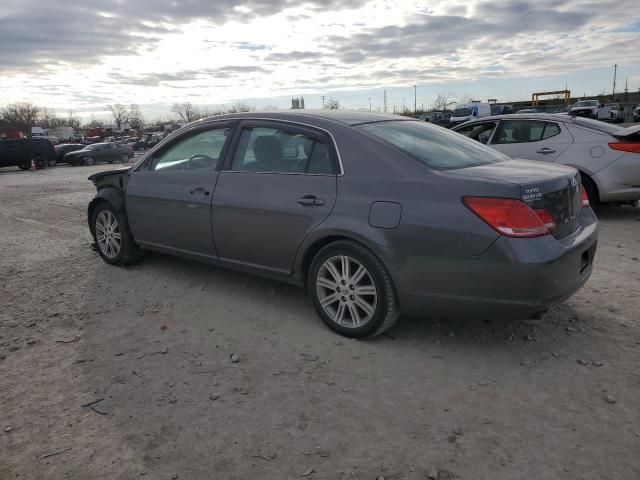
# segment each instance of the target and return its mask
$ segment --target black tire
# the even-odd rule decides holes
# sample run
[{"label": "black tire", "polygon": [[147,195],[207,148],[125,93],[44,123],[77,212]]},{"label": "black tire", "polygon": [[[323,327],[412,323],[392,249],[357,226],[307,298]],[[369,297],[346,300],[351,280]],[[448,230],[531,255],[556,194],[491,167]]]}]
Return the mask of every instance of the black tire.
[{"label": "black tire", "polygon": [[48,167],[53,167],[57,165],[57,159],[54,155],[54,157],[51,157],[48,162]]},{"label": "black tire", "polygon": [[[125,213],[115,209],[108,201],[101,201],[94,207],[91,218],[91,231],[94,241],[96,249],[105,262],[114,265],[125,265],[133,263],[140,259],[144,255],[144,251],[140,249],[134,240],[130,232],[127,219]],[[98,241],[97,234],[96,223],[102,211],[106,211],[114,217],[120,234],[120,248],[117,255],[111,256],[106,254]]]},{"label": "black tire", "polygon": [[[352,338],[363,338],[372,337],[382,333],[391,327],[399,317],[399,309],[392,280],[387,270],[379,258],[368,249],[359,243],[348,240],[340,240],[323,247],[314,257],[307,274],[307,288],[310,299],[318,315],[329,328],[342,335]],[[358,327],[354,326],[347,327],[339,324],[330,317],[321,305],[316,282],[321,268],[326,261],[337,256],[347,256],[365,267],[377,291],[377,300],[373,316],[363,325]]]},{"label": "black tire", "polygon": [[82,159],[82,165],[87,166],[91,166],[95,164],[95,161],[93,157],[91,156],[87,156]]},{"label": "black tire", "polygon": [[18,165],[18,168],[21,170],[26,171],[30,169],[30,165],[24,164],[20,165]]},{"label": "black tire", "polygon": [[589,201],[591,207],[596,207],[601,204],[600,199],[598,188],[594,181],[586,174],[582,172],[580,172],[582,184],[587,194]]},{"label": "black tire", "polygon": [[48,163],[46,159],[44,157],[37,155],[38,156],[34,156],[33,160],[36,166],[36,169],[42,169],[46,168]]},{"label": "black tire", "polygon": [[122,155],[121,160],[122,163],[128,163],[130,159],[129,155],[125,153],[125,154]]}]

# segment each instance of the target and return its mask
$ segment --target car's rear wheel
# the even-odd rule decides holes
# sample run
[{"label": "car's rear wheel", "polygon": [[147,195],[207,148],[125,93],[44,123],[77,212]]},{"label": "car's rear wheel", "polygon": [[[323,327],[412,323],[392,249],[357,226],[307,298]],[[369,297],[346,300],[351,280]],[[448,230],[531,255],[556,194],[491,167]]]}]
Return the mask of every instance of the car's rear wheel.
[{"label": "car's rear wheel", "polygon": [[128,163],[129,161],[129,156],[127,154],[123,154],[121,158],[121,162],[124,163]]},{"label": "car's rear wheel", "polygon": [[331,243],[320,250],[314,258],[309,269],[307,282],[308,294],[318,314],[328,327],[340,334],[354,338],[372,337],[385,331],[395,323],[399,315],[395,292],[391,278],[381,261],[367,248],[353,241],[344,240]]},{"label": "car's rear wheel", "polygon": [[586,174],[580,171],[581,178],[581,182],[585,190],[591,206],[594,207],[600,205],[600,200],[598,188],[594,181]]},{"label": "car's rear wheel", "polygon": [[109,203],[105,201],[101,201],[94,209],[92,213],[92,232],[97,250],[101,257],[108,263],[115,265],[122,265],[132,263],[141,258],[142,252],[133,239],[131,235],[125,215],[117,210]]},{"label": "car's rear wheel", "polygon": [[49,167],[53,167],[57,165],[57,158],[54,156],[49,159],[48,164]]}]

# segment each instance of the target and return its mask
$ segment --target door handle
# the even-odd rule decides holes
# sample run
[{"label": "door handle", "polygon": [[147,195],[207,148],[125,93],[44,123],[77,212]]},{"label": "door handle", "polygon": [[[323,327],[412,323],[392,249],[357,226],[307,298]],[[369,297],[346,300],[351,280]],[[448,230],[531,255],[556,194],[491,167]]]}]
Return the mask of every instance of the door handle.
[{"label": "door handle", "polygon": [[545,154],[555,153],[555,150],[552,149],[547,147],[545,147],[541,149],[536,151],[536,153]]},{"label": "door handle", "polygon": [[191,195],[202,194],[206,196],[207,196],[211,193],[210,192],[201,187],[198,187],[190,191],[190,193]]},{"label": "door handle", "polygon": [[305,195],[305,196],[296,200],[297,203],[304,206],[321,206],[325,204],[325,200],[319,199],[314,195]]}]

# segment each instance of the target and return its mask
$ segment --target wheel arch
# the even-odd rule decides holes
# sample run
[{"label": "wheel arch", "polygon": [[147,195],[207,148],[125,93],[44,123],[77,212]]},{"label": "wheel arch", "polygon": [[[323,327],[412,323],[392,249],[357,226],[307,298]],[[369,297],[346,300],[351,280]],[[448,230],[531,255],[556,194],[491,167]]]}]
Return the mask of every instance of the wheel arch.
[{"label": "wheel arch", "polygon": [[328,231],[307,239],[305,243],[301,248],[294,266],[294,270],[300,278],[302,284],[306,289],[308,271],[314,258],[319,251],[326,246],[337,241],[345,240],[354,242],[361,245],[371,251],[383,264],[387,270],[389,269],[377,251],[374,244],[361,236],[352,232],[336,231]]},{"label": "wheel arch", "polygon": [[92,219],[94,210],[101,202],[105,202],[109,204],[117,210],[125,214],[126,219],[125,200],[125,196],[123,191],[111,186],[106,186],[99,189],[96,195],[89,203],[87,211],[87,219],[90,230],[93,236],[93,230]]}]

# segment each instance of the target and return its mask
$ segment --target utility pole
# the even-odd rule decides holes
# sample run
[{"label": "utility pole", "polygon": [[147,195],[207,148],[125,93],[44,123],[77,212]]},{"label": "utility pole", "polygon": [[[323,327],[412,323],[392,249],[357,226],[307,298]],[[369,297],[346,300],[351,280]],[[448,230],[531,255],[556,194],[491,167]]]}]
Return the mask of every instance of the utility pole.
[{"label": "utility pole", "polygon": [[384,91],[384,113],[387,113],[387,97],[386,88]]},{"label": "utility pole", "polygon": [[370,112],[372,111],[371,101],[371,97],[368,98],[369,102]]},{"label": "utility pole", "polygon": [[414,85],[414,115],[417,114],[417,85]]},{"label": "utility pole", "polygon": [[617,68],[617,64],[615,64],[614,67],[613,87],[612,90],[612,101],[615,101],[615,92],[616,82]]},{"label": "utility pole", "polygon": [[628,100],[628,78],[625,78],[625,91],[624,89],[625,97],[625,102],[629,101]]},{"label": "utility pole", "polygon": [[322,105],[324,109],[325,103],[325,95],[322,95]]}]

